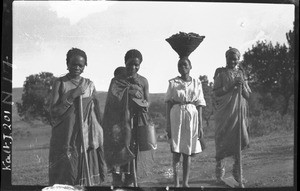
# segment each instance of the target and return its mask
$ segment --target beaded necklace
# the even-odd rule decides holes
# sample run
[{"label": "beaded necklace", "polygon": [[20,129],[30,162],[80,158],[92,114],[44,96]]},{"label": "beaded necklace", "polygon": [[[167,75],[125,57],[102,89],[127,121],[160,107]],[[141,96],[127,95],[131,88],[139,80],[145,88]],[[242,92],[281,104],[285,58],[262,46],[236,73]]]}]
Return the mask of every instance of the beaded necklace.
[{"label": "beaded necklace", "polygon": [[227,67],[227,70],[229,74],[233,79],[239,76],[239,72],[237,71],[240,71],[236,68],[232,68],[232,69]]}]

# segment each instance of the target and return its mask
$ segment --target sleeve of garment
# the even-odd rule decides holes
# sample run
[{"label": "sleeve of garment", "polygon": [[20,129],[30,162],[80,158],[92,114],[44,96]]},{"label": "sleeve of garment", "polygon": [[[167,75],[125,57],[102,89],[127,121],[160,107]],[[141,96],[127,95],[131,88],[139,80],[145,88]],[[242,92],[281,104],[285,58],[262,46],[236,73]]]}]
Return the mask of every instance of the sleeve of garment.
[{"label": "sleeve of garment", "polygon": [[226,87],[225,86],[224,87],[221,79],[222,77],[221,78],[222,73],[221,72],[217,72],[219,73],[215,72],[217,73],[214,78],[214,84],[213,91],[215,96],[218,96],[223,95],[227,93]]},{"label": "sleeve of garment", "polygon": [[91,80],[90,83],[90,87],[89,94],[92,96],[94,92],[96,92],[95,86],[93,82]]},{"label": "sleeve of garment", "polygon": [[169,80],[169,85],[167,91],[165,95],[165,102],[171,101],[172,99],[172,94],[171,96],[172,92],[171,94],[172,86],[172,82],[173,81]]},{"label": "sleeve of garment", "polygon": [[243,77],[244,81],[244,86],[245,90],[249,93],[253,93],[252,92],[249,86],[248,82],[248,78],[244,72],[242,72]]},{"label": "sleeve of garment", "polygon": [[82,84],[83,89],[84,87],[85,94],[84,92],[83,97],[90,97],[92,96],[95,89],[94,83],[89,79],[86,78]]},{"label": "sleeve of garment", "polygon": [[200,79],[198,79],[196,80],[197,86],[196,85],[197,89],[196,91],[198,91],[196,95],[198,95],[198,98],[195,105],[197,106],[201,105],[202,106],[206,106],[206,101],[205,101],[202,87],[202,83],[201,83]]},{"label": "sleeve of garment", "polygon": [[93,93],[92,94],[95,106],[95,111],[97,119],[100,125],[102,125],[103,116],[103,112],[102,114],[101,109],[99,97],[97,94],[96,88],[94,86],[93,91]]}]

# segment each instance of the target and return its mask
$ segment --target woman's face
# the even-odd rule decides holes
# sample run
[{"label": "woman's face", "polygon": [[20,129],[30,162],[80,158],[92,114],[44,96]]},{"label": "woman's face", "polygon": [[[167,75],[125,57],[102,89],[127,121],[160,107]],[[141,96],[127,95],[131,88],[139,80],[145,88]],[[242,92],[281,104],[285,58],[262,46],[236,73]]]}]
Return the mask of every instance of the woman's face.
[{"label": "woman's face", "polygon": [[128,76],[132,76],[135,75],[138,71],[140,67],[141,62],[140,61],[138,58],[133,58],[129,59],[125,64],[126,64],[126,71]]},{"label": "woman's face", "polygon": [[83,72],[85,67],[86,61],[82,56],[77,56],[79,55],[71,57],[70,62],[69,60],[68,66],[69,74],[72,76],[77,77],[75,76],[80,76],[82,72]]},{"label": "woman's face", "polygon": [[182,59],[183,60],[179,60],[178,65],[178,72],[182,75],[189,74],[189,73],[191,69],[191,65],[188,60]]},{"label": "woman's face", "polygon": [[236,54],[230,54],[226,57],[227,67],[232,69],[235,68],[239,61],[239,56]]}]

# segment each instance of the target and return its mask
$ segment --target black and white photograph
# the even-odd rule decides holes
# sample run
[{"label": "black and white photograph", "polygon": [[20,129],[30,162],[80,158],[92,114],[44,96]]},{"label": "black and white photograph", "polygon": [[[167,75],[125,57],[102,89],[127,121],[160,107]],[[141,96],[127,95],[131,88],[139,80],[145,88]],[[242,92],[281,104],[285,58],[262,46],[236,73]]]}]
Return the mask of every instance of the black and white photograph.
[{"label": "black and white photograph", "polygon": [[[95,188],[114,190],[139,190],[156,189],[169,190],[230,189],[235,188],[292,190],[297,188],[297,130],[299,22],[298,1],[275,1],[271,2],[243,1],[95,1],[11,1],[11,21],[5,17],[2,23],[11,22],[11,57],[2,53],[1,87],[2,143],[2,172],[10,172],[9,183],[5,183],[7,190],[37,187],[43,191],[60,190],[87,190]],[[4,89],[2,85],[11,86],[11,93]],[[6,41],[1,41],[4,48]],[[12,110],[5,110],[8,105]]]}]

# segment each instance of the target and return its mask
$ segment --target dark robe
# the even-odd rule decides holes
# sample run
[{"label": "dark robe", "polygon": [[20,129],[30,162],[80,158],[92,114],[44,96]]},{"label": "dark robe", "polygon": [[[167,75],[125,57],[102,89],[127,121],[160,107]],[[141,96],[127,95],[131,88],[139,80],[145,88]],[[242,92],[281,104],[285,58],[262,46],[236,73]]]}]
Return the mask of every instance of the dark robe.
[{"label": "dark robe", "polygon": [[[241,69],[233,73],[232,74],[232,70],[225,68],[217,68],[214,79],[214,105],[216,110],[215,113],[215,135],[216,157],[217,160],[220,160],[226,157],[232,156],[238,154],[238,129],[241,128],[241,146],[242,150],[247,147],[249,143],[248,128],[248,116],[247,101],[242,95],[241,97],[240,104],[241,108],[238,108],[239,102],[238,96],[239,92],[238,88],[231,90],[220,96],[216,95],[216,91],[222,91],[224,86],[226,90],[234,83],[234,79],[235,75],[240,77],[245,78]],[[241,112],[242,128],[240,125],[238,119],[238,112]],[[246,83],[246,87],[250,93],[251,91]]]},{"label": "dark robe", "polygon": [[[87,174],[83,164],[83,155],[82,138],[79,120],[79,98],[76,98],[71,106],[61,115],[57,115],[56,113],[52,113],[52,133],[50,142],[49,161],[49,184],[87,185]],[[98,103],[94,93],[90,93],[94,87],[91,81],[84,79],[84,82],[87,87],[86,89],[87,93],[82,97],[83,113],[83,134],[85,146],[85,150],[87,153],[91,182],[91,186],[96,185],[100,185],[104,180],[104,169],[105,163],[104,159],[103,138],[103,131],[100,122],[100,111]],[[70,91],[64,77],[59,79],[61,81],[60,96],[60,100],[57,102],[63,102],[64,95]],[[64,107],[64,104],[60,104],[56,107]]]},{"label": "dark robe", "polygon": [[103,119],[104,141],[104,146],[106,162],[109,172],[120,173],[127,173],[131,174],[133,170],[132,167],[132,162],[135,157],[136,159],[139,148],[139,141],[147,141],[145,140],[139,140],[137,134],[139,128],[148,126],[148,119],[147,106],[148,102],[144,100],[143,91],[139,91],[142,95],[142,99],[136,99],[131,96],[129,92],[133,84],[139,89],[143,89],[143,77],[137,75],[135,82],[131,82],[129,79],[118,77],[113,78],[111,81],[107,97]]}]

